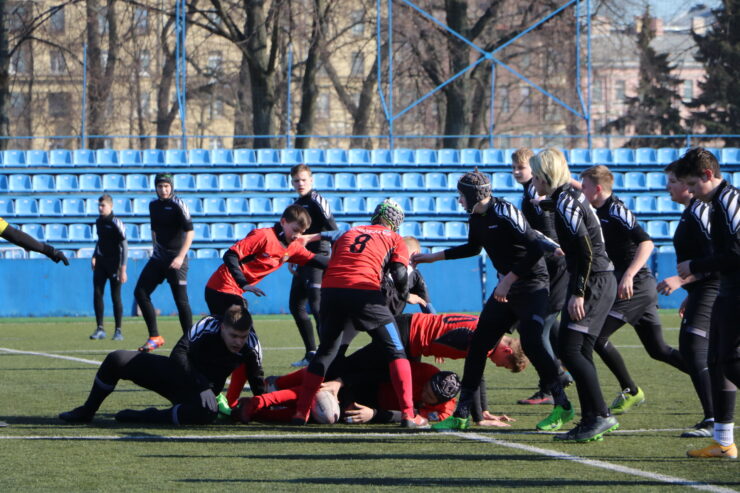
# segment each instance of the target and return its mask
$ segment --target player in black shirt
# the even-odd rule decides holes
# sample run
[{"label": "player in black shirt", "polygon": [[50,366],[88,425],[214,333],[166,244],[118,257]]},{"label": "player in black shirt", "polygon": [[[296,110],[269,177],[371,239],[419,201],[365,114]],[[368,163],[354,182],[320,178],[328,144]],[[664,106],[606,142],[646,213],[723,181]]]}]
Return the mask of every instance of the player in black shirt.
[{"label": "player in black shirt", "polygon": [[616,295],[616,283],[613,273],[613,266],[606,253],[599,219],[581,192],[571,186],[571,175],[564,154],[558,149],[550,148],[541,152],[530,160],[533,176],[533,183],[538,194],[547,196],[548,200],[540,203],[540,207],[555,208],[555,226],[559,243],[565,253],[569,279],[565,306],[561,315],[558,353],[575,380],[582,409],[582,421],[567,433],[555,436],[556,440],[584,442],[598,440],[606,433],[619,427],[617,420],[610,414],[603,397],[592,355],[595,342]]},{"label": "player in black shirt", "polygon": [[718,457],[737,458],[737,448],[734,443],[733,428],[736,389],[740,382],[740,331],[738,327],[740,310],[740,191],[723,179],[718,162],[712,153],[702,148],[693,148],[679,159],[675,171],[677,177],[687,185],[689,190],[697,199],[711,204],[711,235],[713,251],[712,255],[699,259],[685,260],[677,265],[678,274],[683,278],[708,272],[718,272],[720,281],[719,290],[713,309],[709,337],[708,364],[712,386],[715,423],[713,434],[715,442],[704,448],[689,451],[688,456],[697,458]]},{"label": "player in black shirt", "polygon": [[[513,205],[491,195],[491,183],[485,175],[476,170],[465,175],[458,181],[459,201],[469,214],[469,236],[468,243],[439,252],[415,255],[412,260],[415,264],[476,256],[484,247],[498,273],[499,282],[493,294],[484,306],[465,361],[461,397],[454,415],[432,426],[436,430],[463,429],[470,427],[470,412],[483,375],[488,352],[493,349],[505,333],[518,321],[523,345],[525,336],[541,334],[547,307],[549,280],[540,243],[543,237],[530,228],[520,211]],[[536,425],[539,430],[557,430],[566,422],[573,419],[574,412],[558,378],[558,366],[545,350],[529,353],[525,344],[524,350],[553,396],[555,405],[552,414]],[[551,241],[547,248],[556,249]],[[538,336],[530,340],[542,340]]]},{"label": "player in black shirt", "polygon": [[149,334],[148,340],[138,350],[147,352],[152,351],[164,345],[164,338],[159,335],[155,310],[150,297],[152,292],[166,279],[170,286],[176,305],[182,330],[185,334],[192,324],[192,315],[187,292],[188,251],[193,241],[194,233],[192,222],[187,205],[174,194],[172,174],[167,173],[158,173],[155,178],[157,198],[151,201],[149,205],[152,236],[154,249],[151,257],[143,269],[134,290],[134,295],[143,315]]},{"label": "player in black shirt", "polygon": [[115,420],[123,422],[187,424],[209,424],[217,417],[217,396],[222,390],[226,379],[236,367],[244,363],[249,367],[251,389],[256,396],[264,391],[261,345],[252,327],[251,317],[244,306],[234,305],[228,309],[222,317],[205,317],[193,326],[178,342],[169,357],[144,352],[119,350],[111,353],[106,357],[96,375],[88,398],[82,406],[60,414],[58,418],[71,423],[81,423],[90,422],[106,397],[112,393],[119,380],[124,379],[161,395],[172,403],[173,407],[166,409],[122,410],[115,415]]},{"label": "player in black shirt", "polygon": [[[677,275],[668,277],[658,283],[657,287],[659,292],[667,296],[681,287],[686,290],[687,296],[682,303],[678,313],[682,316],[679,338],[679,349],[686,363],[696,392],[703,408],[704,418],[691,429],[683,433],[682,437],[711,437],[714,425],[714,414],[708,365],[708,343],[712,308],[716,299],[719,287],[719,277],[717,273],[710,272],[690,276],[684,279]],[[667,189],[672,200],[686,206],[673,237],[677,263],[708,257],[712,254],[710,216],[711,206],[693,197],[685,184],[675,177],[676,162],[668,165],[665,169],[667,177]]]},{"label": "player in black shirt", "polygon": [[[293,274],[289,299],[289,307],[297,326],[305,348],[304,358],[292,364],[293,367],[307,366],[316,351],[316,345],[313,328],[305,306],[310,306],[318,332],[319,326],[320,293],[323,270],[312,266],[297,266]],[[336,230],[337,226],[328,202],[313,188],[313,175],[308,165],[300,164],[291,168],[291,176],[292,184],[299,196],[295,203],[305,208],[311,217],[311,225],[304,234],[311,234]],[[310,243],[306,246],[309,251],[322,255],[329,256],[331,252],[331,243],[325,239]]]},{"label": "player in black shirt", "polygon": [[621,414],[645,402],[644,393],[631,377],[619,352],[609,339],[626,322],[634,327],[644,347],[652,358],[669,364],[686,373],[687,367],[679,351],[667,345],[663,338],[661,325],[657,309],[657,295],[656,280],[646,264],[654,248],[652,240],[639,224],[630,210],[612,193],[613,175],[606,166],[598,165],[581,172],[583,193],[595,209],[601,223],[608,256],[612,260],[618,285],[616,302],[612,306],[594,348],[618,380],[622,390],[610,407],[612,414]]},{"label": "player in black shirt", "polygon": [[103,339],[107,336],[104,327],[104,304],[103,297],[106,282],[110,282],[110,288],[114,314],[115,328],[113,339],[118,341],[123,340],[121,329],[123,309],[121,299],[121,285],[127,281],[126,265],[128,248],[125,225],[113,214],[113,201],[110,195],[104,194],[99,199],[98,207],[100,215],[96,221],[97,240],[94,253],[91,261],[93,272],[94,300],[94,307],[97,327],[89,339]]},{"label": "player in black shirt", "polygon": [[[392,277],[388,273],[384,278],[381,288],[386,298],[387,304],[392,314],[397,317],[403,313],[407,303],[418,305],[423,313],[436,313],[431,303],[425,280],[419,271],[414,266],[409,265],[407,269],[408,275],[408,298],[402,299],[396,287]],[[408,249],[409,254],[409,258],[422,250],[419,242],[414,236],[406,236],[402,238]]]}]

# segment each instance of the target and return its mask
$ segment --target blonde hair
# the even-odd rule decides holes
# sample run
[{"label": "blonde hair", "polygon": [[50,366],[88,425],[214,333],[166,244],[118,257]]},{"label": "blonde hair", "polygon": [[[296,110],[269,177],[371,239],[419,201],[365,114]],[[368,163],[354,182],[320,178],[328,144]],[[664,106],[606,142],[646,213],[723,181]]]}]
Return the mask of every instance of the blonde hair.
[{"label": "blonde hair", "polygon": [[571,176],[565,156],[559,149],[553,148],[547,148],[542,151],[530,159],[530,165],[533,174],[546,183],[546,190],[548,194],[563,185],[570,182]]},{"label": "blonde hair", "polygon": [[518,148],[511,156],[512,160],[512,164],[522,163],[526,163],[534,156],[534,152],[528,148]]},{"label": "blonde hair", "polygon": [[404,236],[403,239],[409,251],[416,251],[420,252],[421,250],[421,246],[419,240],[415,237],[410,235],[408,236]]},{"label": "blonde hair", "polygon": [[580,177],[582,178],[588,178],[596,185],[600,185],[605,190],[611,192],[613,188],[614,180],[614,176],[607,166],[603,165],[595,165],[581,172]]},{"label": "blonde hair", "polygon": [[512,372],[517,373],[521,372],[529,365],[529,360],[524,352],[519,338],[512,338],[510,343],[510,347],[513,352],[509,355],[509,359],[512,364]]}]

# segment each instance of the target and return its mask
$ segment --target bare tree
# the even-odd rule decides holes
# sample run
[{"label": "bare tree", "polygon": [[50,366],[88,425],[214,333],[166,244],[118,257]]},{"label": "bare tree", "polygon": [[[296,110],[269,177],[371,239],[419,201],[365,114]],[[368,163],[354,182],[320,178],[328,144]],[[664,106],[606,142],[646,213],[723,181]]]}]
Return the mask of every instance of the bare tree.
[{"label": "bare tree", "polygon": [[[104,10],[97,0],[86,0],[86,12],[88,55],[87,115],[89,133],[93,135],[104,135],[107,130],[106,102],[112,97],[113,80],[119,51],[118,24],[116,9],[116,0],[107,0]],[[93,149],[105,147],[105,139],[92,137],[89,141],[89,147]],[[103,60],[102,35],[107,32],[107,56]],[[104,26],[104,33],[101,33],[101,24]],[[100,22],[101,16],[106,20]]]}]

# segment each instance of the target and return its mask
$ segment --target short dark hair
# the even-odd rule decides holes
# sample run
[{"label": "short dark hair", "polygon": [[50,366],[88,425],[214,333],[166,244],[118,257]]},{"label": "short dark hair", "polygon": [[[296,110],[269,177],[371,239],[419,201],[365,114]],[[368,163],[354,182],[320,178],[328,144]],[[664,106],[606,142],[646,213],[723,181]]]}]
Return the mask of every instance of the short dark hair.
[{"label": "short dark hair", "polygon": [[239,332],[245,332],[251,330],[253,326],[251,315],[245,306],[234,304],[229,307],[224,313],[222,317],[222,323]]},{"label": "short dark hair", "polygon": [[291,168],[290,173],[291,178],[293,178],[299,173],[304,171],[309,173],[309,175],[312,175],[312,172],[309,166],[305,164],[299,164],[295,165]]},{"label": "short dark hair", "polygon": [[305,208],[299,205],[293,204],[285,209],[280,219],[285,219],[289,223],[297,222],[303,229],[308,229],[311,224],[311,219],[310,215]]},{"label": "short dark hair", "polygon": [[112,205],[113,204],[113,200],[111,196],[110,195],[106,193],[106,194],[101,195],[98,200],[99,204],[100,203],[106,202]]},{"label": "short dark hair", "polygon": [[722,176],[719,164],[714,154],[702,147],[695,147],[690,149],[680,158],[676,161],[676,165],[673,171],[677,178],[681,178],[691,176],[699,177],[703,176],[705,170],[711,170],[714,178],[721,178]]}]

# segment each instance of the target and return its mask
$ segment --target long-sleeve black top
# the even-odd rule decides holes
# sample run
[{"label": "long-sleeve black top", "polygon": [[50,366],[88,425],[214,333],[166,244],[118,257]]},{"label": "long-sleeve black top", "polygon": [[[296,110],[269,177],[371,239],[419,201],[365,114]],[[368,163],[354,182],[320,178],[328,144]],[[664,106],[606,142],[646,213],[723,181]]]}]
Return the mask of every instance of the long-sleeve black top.
[{"label": "long-sleeve black top", "polygon": [[[713,252],[711,236],[711,205],[693,197],[683,212],[673,237],[673,243],[676,254],[677,264],[689,260],[700,259],[711,256]],[[698,280],[681,286],[687,291],[691,291],[694,287],[708,283],[718,283],[720,275],[716,272],[694,273]]]},{"label": "long-sleeve black top", "polygon": [[95,246],[94,256],[97,262],[104,262],[108,265],[119,267],[125,265],[127,260],[128,247],[125,224],[112,213],[107,216],[99,216],[96,222],[96,227],[98,239]]},{"label": "long-sleeve black top", "polygon": [[179,252],[185,240],[185,233],[194,229],[188,207],[179,197],[173,195],[171,198],[163,200],[156,198],[149,203],[151,229],[155,236],[155,245],[153,257],[174,258]]},{"label": "long-sleeve black top", "polygon": [[[618,278],[622,276],[633,260],[639,244],[645,241],[651,241],[650,237],[639,224],[634,215],[618,197],[611,195],[596,211],[600,221],[605,243],[607,255],[612,262]],[[645,265],[638,271],[637,275],[643,275],[649,273],[649,268]]]},{"label": "long-sleeve black top", "polygon": [[[330,231],[337,230],[337,226],[328,202],[317,192],[317,191],[313,190],[307,194],[297,199],[294,204],[304,207],[311,217],[311,226],[306,230],[305,234],[312,234]],[[309,251],[329,255],[331,250],[331,243],[324,239],[315,242],[309,243],[306,247]]]}]

